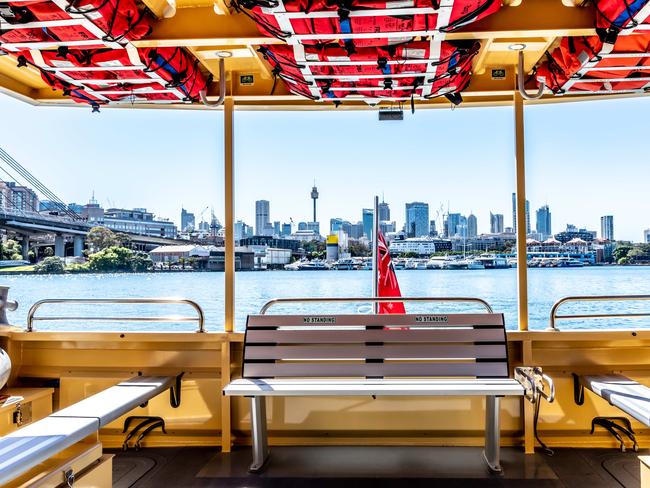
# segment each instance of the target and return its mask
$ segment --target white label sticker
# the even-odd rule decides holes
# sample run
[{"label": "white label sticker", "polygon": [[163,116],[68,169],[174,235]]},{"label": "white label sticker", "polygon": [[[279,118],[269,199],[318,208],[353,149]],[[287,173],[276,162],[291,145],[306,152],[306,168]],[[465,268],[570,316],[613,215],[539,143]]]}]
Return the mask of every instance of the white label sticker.
[{"label": "white label sticker", "polygon": [[97,62],[96,65],[100,67],[118,67],[125,66],[123,63],[117,60],[110,60],[112,61],[107,61]]},{"label": "white label sticker", "polygon": [[414,1],[412,0],[397,0],[393,1],[387,1],[386,3],[386,7],[387,9],[398,8],[410,8],[414,7]]},{"label": "white label sticker", "polygon": [[404,58],[411,59],[425,59],[426,51],[425,49],[404,48],[402,51],[402,55]]},{"label": "white label sticker", "polygon": [[75,66],[72,62],[64,60],[51,60],[50,62],[54,67],[61,68],[70,68]]},{"label": "white label sticker", "polygon": [[350,61],[350,58],[347,56],[328,56],[327,59],[331,62],[346,62]]},{"label": "white label sticker", "polygon": [[319,57],[318,54],[314,53],[305,53],[305,60],[308,61],[314,62],[319,61]]}]

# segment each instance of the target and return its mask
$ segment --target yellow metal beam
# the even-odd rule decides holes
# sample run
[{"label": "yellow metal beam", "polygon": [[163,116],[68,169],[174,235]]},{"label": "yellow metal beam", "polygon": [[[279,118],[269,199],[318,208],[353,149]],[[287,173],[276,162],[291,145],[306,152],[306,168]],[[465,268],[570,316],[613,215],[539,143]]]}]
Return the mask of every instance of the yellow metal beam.
[{"label": "yellow metal beam", "polygon": [[518,291],[518,316],[519,330],[528,330],[528,297],[527,274],[527,249],[526,244],[527,232],[525,204],[526,200],[525,167],[525,145],[524,122],[524,105],[522,95],[515,90],[514,104],[515,146],[516,170],[516,235]]},{"label": "yellow metal beam", "polygon": [[[558,0],[525,0],[520,7],[504,7],[497,13],[456,32],[446,34],[447,40],[470,39],[487,39],[537,37],[543,38],[570,35],[591,35],[595,34],[594,23],[594,11],[591,7],[577,8],[564,7]],[[245,15],[236,12],[231,15],[216,15],[212,7],[178,9],[174,18],[157,20],[154,24],[153,33],[145,39],[133,42],[140,47],[173,46],[225,46],[272,44],[284,42],[275,38],[262,36],[254,21]]]},{"label": "yellow metal beam", "polygon": [[235,288],[235,250],[234,227],[234,122],[234,98],[226,97],[224,104],[224,195],[225,217],[225,332],[234,332]]}]

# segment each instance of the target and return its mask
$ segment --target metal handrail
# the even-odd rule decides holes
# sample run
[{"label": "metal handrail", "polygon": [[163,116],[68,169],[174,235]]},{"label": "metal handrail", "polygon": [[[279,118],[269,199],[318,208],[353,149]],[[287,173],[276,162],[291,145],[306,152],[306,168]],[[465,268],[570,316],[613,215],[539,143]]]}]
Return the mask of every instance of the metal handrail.
[{"label": "metal handrail", "polygon": [[565,297],[557,301],[553,306],[550,313],[550,319],[548,331],[558,331],[556,324],[556,320],[577,319],[612,318],[623,318],[646,317],[650,317],[650,312],[638,313],[609,313],[587,314],[563,315],[556,315],[560,306],[569,302],[615,301],[643,301],[650,300],[650,295],[602,295],[600,296],[573,296]]},{"label": "metal handrail", "polygon": [[315,303],[344,302],[348,303],[359,302],[370,302],[374,303],[385,302],[447,302],[477,303],[484,307],[487,313],[493,313],[492,307],[483,299],[471,297],[355,297],[357,298],[342,297],[314,298],[281,298],[273,299],[265,303],[261,309],[259,314],[263,315],[274,305],[290,303]]},{"label": "metal handrail", "polygon": [[[77,321],[81,320],[96,321],[117,321],[140,322],[198,322],[198,327],[197,332],[201,333],[205,332],[204,324],[205,320],[204,312],[198,303],[188,299],[176,298],[119,298],[97,299],[48,299],[40,300],[34,303],[29,310],[27,317],[27,332],[34,332],[33,322],[38,321],[61,321],[68,320]],[[185,304],[191,306],[197,313],[197,317],[187,316],[174,316],[172,315],[160,317],[88,317],[66,316],[54,316],[36,317],[35,313],[43,304],[58,304],[56,303],[77,304]]]}]

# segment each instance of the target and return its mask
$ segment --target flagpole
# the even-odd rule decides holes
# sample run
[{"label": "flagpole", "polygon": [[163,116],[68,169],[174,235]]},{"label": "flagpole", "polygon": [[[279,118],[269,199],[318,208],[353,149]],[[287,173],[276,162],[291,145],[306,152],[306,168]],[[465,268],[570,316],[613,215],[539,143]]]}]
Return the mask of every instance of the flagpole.
[{"label": "flagpole", "polygon": [[[372,274],[373,278],[372,291],[372,297],[378,297],[378,282],[379,278],[378,261],[378,244],[379,222],[378,208],[379,202],[378,196],[374,196],[373,220],[372,239],[372,257],[373,261]],[[379,303],[375,300],[373,303],[373,312],[377,315],[379,308]]]}]

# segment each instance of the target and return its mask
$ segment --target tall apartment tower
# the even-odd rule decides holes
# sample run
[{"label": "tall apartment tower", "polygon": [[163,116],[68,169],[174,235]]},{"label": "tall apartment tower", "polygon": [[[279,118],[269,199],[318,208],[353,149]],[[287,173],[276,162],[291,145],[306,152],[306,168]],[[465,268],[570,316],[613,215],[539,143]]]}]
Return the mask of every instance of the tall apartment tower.
[{"label": "tall apartment tower", "polygon": [[265,227],[270,223],[270,205],[269,201],[265,200],[259,200],[255,202],[255,234],[259,236],[264,234]]},{"label": "tall apartment tower", "polygon": [[490,213],[490,232],[493,234],[504,233],[504,218],[503,214],[494,214]]},{"label": "tall apartment tower", "polygon": [[612,241],[614,240],[614,223],[612,215],[601,216],[601,238]]},{"label": "tall apartment tower", "polygon": [[552,235],[551,222],[551,213],[548,205],[544,205],[536,211],[536,232],[545,239]]},{"label": "tall apartment tower", "polygon": [[[517,228],[516,215],[517,211],[516,198],[516,193],[512,193],[512,210],[513,226],[513,230],[516,234]],[[526,234],[530,234],[531,231],[530,220],[529,202],[527,199],[525,202],[526,230]]]}]

